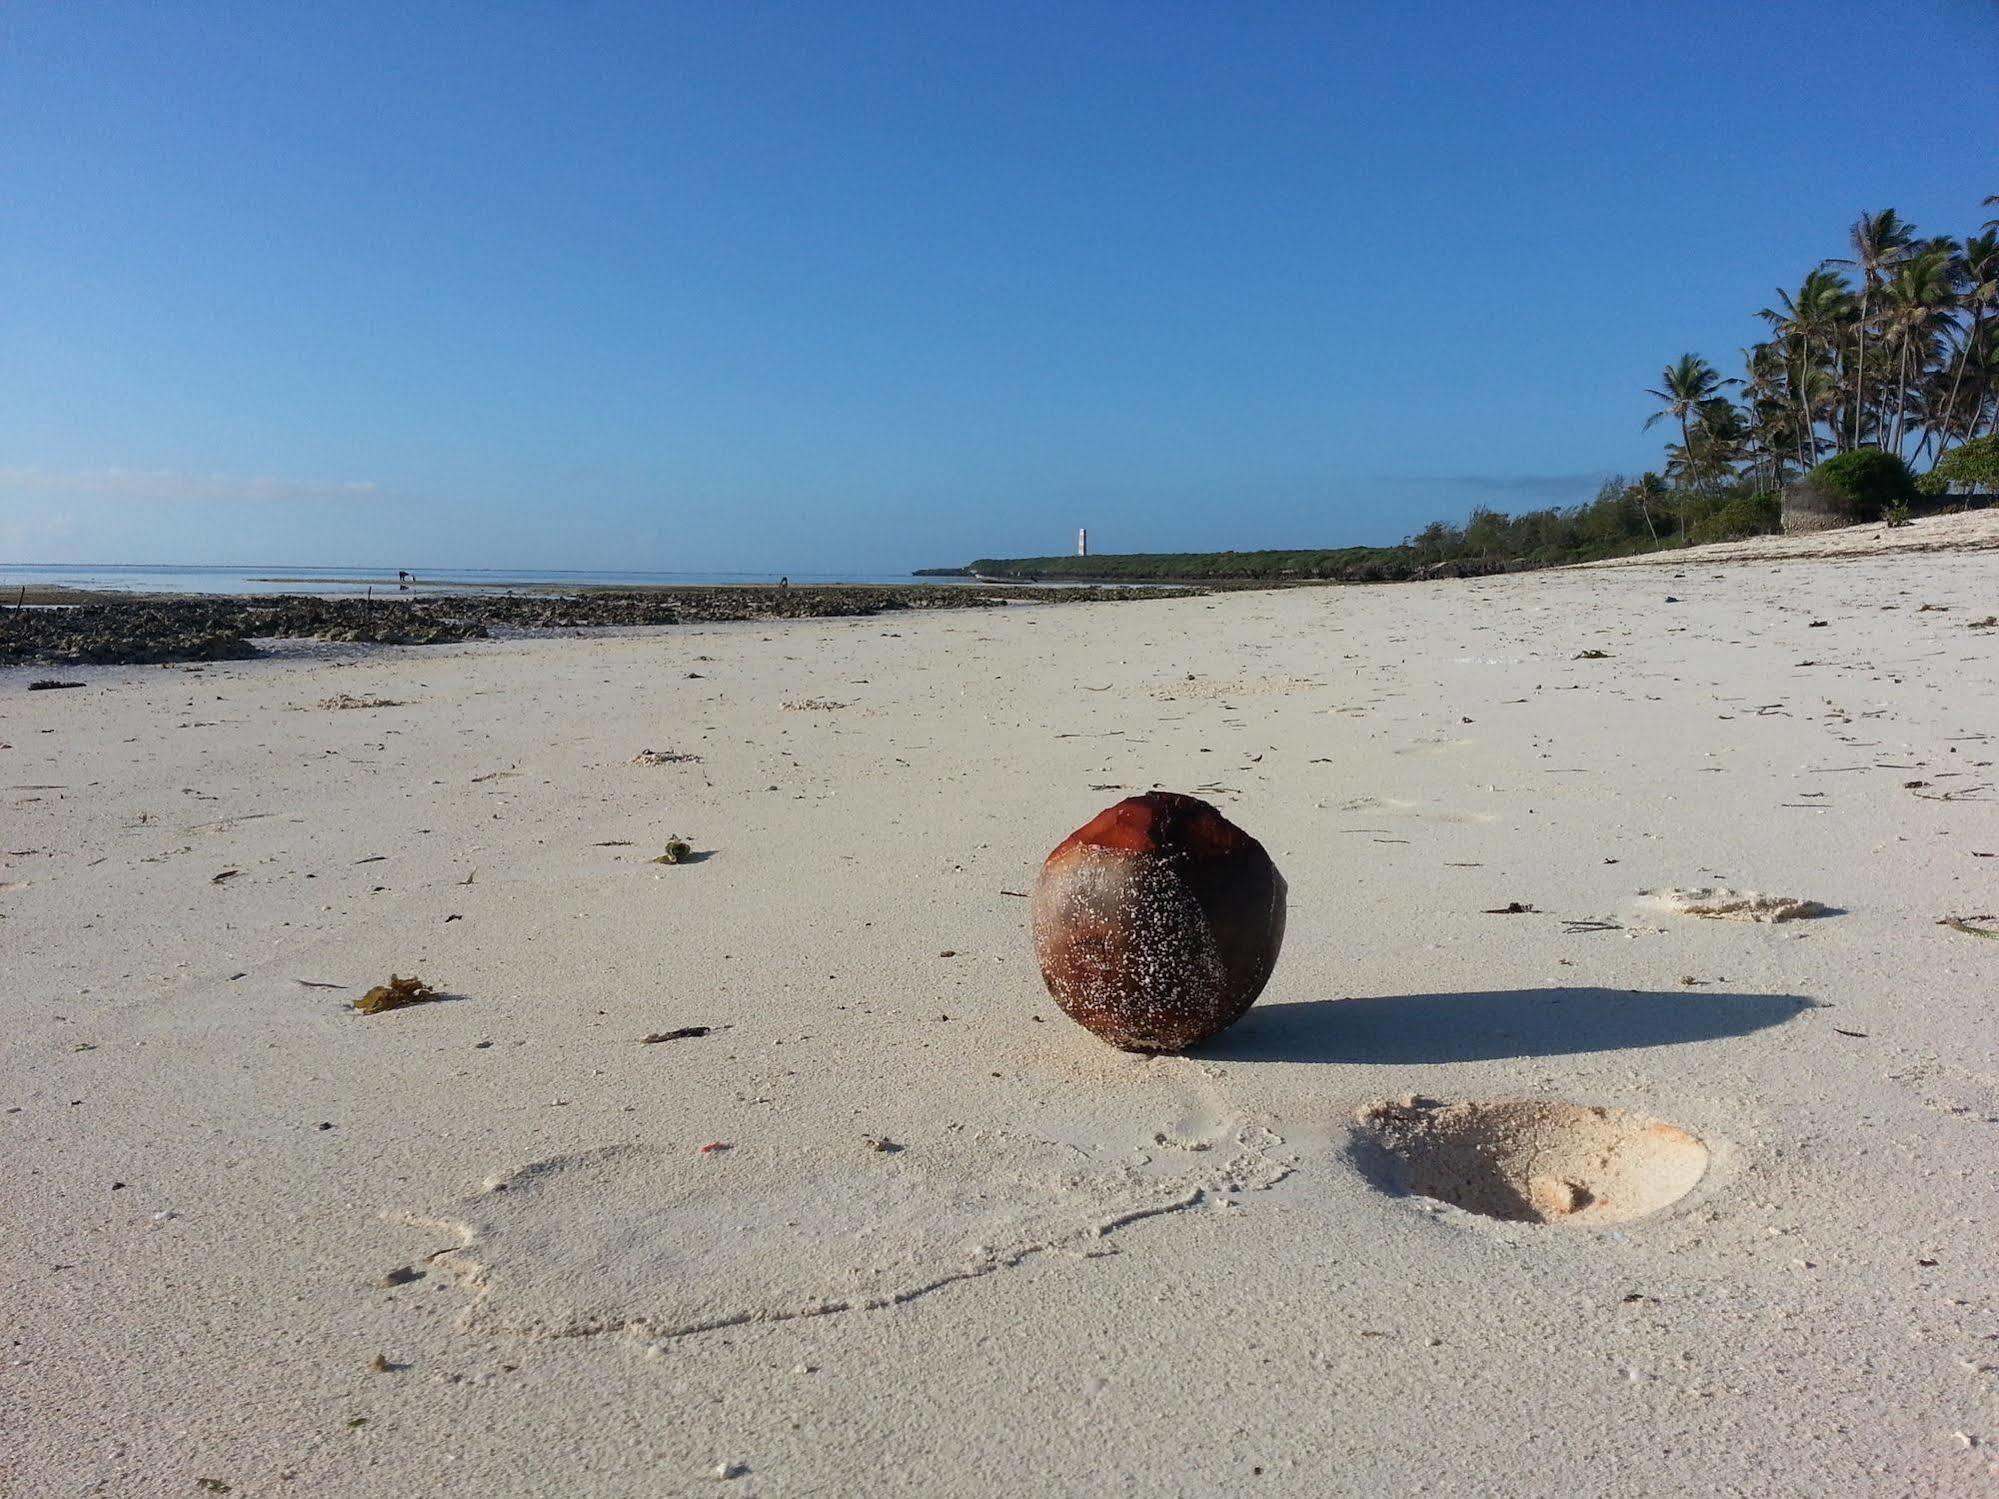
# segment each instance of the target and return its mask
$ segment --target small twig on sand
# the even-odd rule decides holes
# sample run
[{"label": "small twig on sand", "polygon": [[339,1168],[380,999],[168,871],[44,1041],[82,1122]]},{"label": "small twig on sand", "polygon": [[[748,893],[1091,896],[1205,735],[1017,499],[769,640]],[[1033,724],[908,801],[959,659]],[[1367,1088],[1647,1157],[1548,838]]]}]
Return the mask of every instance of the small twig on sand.
[{"label": "small twig on sand", "polygon": [[1982,915],[1970,918],[1944,918],[1939,920],[1937,924],[1975,936],[1999,941],[1999,930],[1978,927],[1968,924],[1972,920],[1990,920],[1999,919],[1988,915]]}]

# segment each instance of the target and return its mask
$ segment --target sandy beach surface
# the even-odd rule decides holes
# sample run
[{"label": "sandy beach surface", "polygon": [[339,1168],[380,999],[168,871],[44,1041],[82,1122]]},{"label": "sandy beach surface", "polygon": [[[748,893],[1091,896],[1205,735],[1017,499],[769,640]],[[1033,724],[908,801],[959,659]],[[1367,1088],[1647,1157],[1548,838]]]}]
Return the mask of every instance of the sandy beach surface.
[{"label": "sandy beach surface", "polygon": [[[1975,550],[1798,560],[1776,553],[1450,582],[380,649],[329,646],[288,661],[65,671],[83,690],[25,693],[26,671],[0,680],[1,1299],[0,1488],[11,1495],[1985,1494],[1999,1481],[1999,940],[1999,630],[1999,567]],[[1054,1009],[1032,964],[1024,895],[1047,849],[1106,804],[1156,785],[1203,795],[1264,842],[1291,886],[1288,945],[1267,993],[1237,1028],[1189,1056],[1149,1058],[1112,1051]],[[1717,889],[1821,903],[1831,914],[1769,923],[1692,916],[1657,891]],[[349,1005],[392,974],[421,974],[439,1001],[364,1017]],[[677,833],[695,861],[648,862]]]}]

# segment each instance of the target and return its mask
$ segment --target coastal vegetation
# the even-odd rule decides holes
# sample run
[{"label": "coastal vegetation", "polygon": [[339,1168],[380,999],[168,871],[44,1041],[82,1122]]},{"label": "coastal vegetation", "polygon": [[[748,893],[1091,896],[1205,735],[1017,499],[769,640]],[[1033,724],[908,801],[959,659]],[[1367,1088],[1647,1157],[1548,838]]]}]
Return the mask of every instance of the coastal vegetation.
[{"label": "coastal vegetation", "polygon": [[1123,582],[1147,581],[1264,582],[1288,580],[1396,581],[1414,575],[1407,547],[1359,547],[1307,550],[1230,551],[1211,553],[1140,553],[977,560],[957,572],[978,577],[1025,581],[1038,579]]},{"label": "coastal vegetation", "polygon": [[1916,481],[1918,490],[1927,495],[1943,495],[1960,491],[1999,492],[1999,435],[1989,435],[1973,439],[1946,453],[1929,471]]},{"label": "coastal vegetation", "polygon": [[1855,524],[1903,513],[1919,493],[1914,475],[1897,455],[1864,447],[1827,458],[1789,487],[1785,502],[1797,512],[1828,515],[1837,524]]},{"label": "coastal vegetation", "polygon": [[1671,435],[1659,472],[1607,480],[1589,503],[1512,515],[1479,507],[1462,523],[1434,521],[1396,547],[981,559],[958,571],[1004,579],[1247,581],[1315,580],[1376,581],[1554,565],[1777,532],[1787,504],[1827,525],[1901,519],[1913,503],[1999,489],[1999,217],[1963,238],[1923,235],[1891,208],[1860,215],[1848,233],[1847,255],[1826,259],[1756,314],[1770,335],[1742,350],[1742,376],[1726,376],[1701,354],[1683,353],[1646,392],[1658,405],[1645,426],[1666,425]]},{"label": "coastal vegetation", "polygon": [[1892,457],[1915,471],[1930,469],[1957,449],[1999,432],[1999,217],[1964,237],[1925,235],[1891,208],[1861,214],[1848,231],[1847,254],[1826,259],[1757,313],[1770,336],[1741,350],[1741,376],[1726,377],[1703,355],[1685,353],[1662,371],[1659,385],[1647,391],[1659,404],[1647,425],[1668,421],[1680,440],[1667,446],[1663,473],[1677,487],[1710,488],[1746,485],[1774,493],[1831,458],[1869,451]]},{"label": "coastal vegetation", "polygon": [[1472,576],[1578,562],[1775,531],[1778,527],[1778,497],[1753,491],[1678,488],[1649,473],[1633,481],[1618,476],[1605,481],[1594,498],[1584,504],[1512,514],[1481,506],[1463,523],[1434,521],[1398,545],[1382,547],[978,559],[965,570],[978,577],[1015,580],[1181,581],[1210,583],[1307,581],[1392,582],[1439,576]]}]

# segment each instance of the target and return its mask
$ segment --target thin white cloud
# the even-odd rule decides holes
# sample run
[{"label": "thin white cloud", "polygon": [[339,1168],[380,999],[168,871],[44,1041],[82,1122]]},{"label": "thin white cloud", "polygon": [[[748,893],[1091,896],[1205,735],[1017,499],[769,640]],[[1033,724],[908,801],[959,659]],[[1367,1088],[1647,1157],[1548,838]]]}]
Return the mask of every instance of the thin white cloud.
[{"label": "thin white cloud", "polygon": [[1445,485],[1485,490],[1534,494],[1586,490],[1592,491],[1612,475],[1606,472],[1585,472],[1579,473],[1532,475],[1481,474],[1467,473],[1391,477],[1381,482],[1433,486]]},{"label": "thin white cloud", "polygon": [[365,500],[379,495],[380,487],[373,481],[329,481],[213,473],[203,474],[177,470],[109,468],[82,470],[55,470],[24,466],[0,466],[0,492],[56,497],[156,502],[192,501],[270,503],[320,499]]}]

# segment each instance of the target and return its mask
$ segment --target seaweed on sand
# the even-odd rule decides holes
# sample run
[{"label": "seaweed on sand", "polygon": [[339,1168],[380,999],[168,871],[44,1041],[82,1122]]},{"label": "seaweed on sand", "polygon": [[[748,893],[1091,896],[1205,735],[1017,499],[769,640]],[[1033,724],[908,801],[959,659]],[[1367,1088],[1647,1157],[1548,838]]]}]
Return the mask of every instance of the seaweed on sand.
[{"label": "seaweed on sand", "polygon": [[438,998],[437,992],[415,975],[404,979],[393,974],[387,984],[374,986],[353,1003],[354,1010],[361,1014],[370,1015],[389,1010],[432,1001]]},{"label": "seaweed on sand", "polygon": [[693,855],[692,845],[686,840],[675,835],[667,840],[662,854],[651,861],[655,863],[673,865],[689,862]]}]

